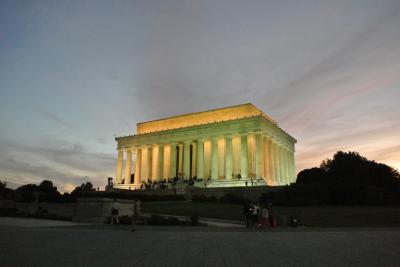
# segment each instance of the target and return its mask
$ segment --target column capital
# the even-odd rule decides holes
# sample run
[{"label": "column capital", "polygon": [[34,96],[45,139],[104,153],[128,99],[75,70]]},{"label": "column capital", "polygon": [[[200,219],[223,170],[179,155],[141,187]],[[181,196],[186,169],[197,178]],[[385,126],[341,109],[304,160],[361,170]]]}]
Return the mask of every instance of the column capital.
[{"label": "column capital", "polygon": [[215,141],[220,137],[216,136],[210,136],[210,139],[213,141]]},{"label": "column capital", "polygon": [[264,132],[260,133],[263,135],[261,136],[271,139],[273,138],[271,134]]}]

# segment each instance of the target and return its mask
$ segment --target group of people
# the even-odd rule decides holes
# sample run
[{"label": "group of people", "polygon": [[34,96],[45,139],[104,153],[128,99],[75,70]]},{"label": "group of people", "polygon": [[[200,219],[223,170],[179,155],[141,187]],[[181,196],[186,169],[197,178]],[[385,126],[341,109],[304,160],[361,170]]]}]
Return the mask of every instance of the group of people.
[{"label": "group of people", "polygon": [[276,218],[272,210],[272,204],[268,204],[267,206],[262,207],[256,203],[252,202],[248,202],[244,204],[244,206],[243,213],[246,225],[249,228],[254,227],[258,229],[263,228],[276,227],[277,223],[276,222]]},{"label": "group of people", "polygon": [[[138,219],[140,215],[141,209],[141,201],[139,200],[134,200],[132,208],[131,226],[131,230],[134,231],[136,230],[136,222]],[[118,224],[119,224],[119,217],[120,203],[115,199],[114,199],[111,206],[111,219],[110,224],[114,224],[114,222]]]},{"label": "group of people", "polygon": [[152,181],[149,179],[141,184],[140,189],[143,190],[162,189],[164,189],[176,186],[179,183],[186,183],[189,185],[193,185],[195,182],[203,180],[201,179],[197,179],[197,177],[190,178],[188,179],[184,179],[181,177],[175,177],[173,178],[165,179],[158,181]]}]

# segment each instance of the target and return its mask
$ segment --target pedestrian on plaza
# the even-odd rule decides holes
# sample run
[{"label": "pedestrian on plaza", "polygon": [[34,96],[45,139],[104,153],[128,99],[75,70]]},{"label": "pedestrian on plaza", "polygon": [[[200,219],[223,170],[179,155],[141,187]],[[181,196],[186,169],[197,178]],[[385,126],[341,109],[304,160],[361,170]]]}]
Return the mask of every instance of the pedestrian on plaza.
[{"label": "pedestrian on plaza", "polygon": [[272,227],[276,227],[277,225],[276,217],[273,211],[272,207],[272,203],[269,203],[268,206],[268,220],[271,228]]},{"label": "pedestrian on plaza", "polygon": [[116,201],[118,200],[114,199],[112,204],[111,211],[111,224],[113,224],[115,220],[117,224],[119,224],[119,220],[118,216],[120,207],[120,204]]},{"label": "pedestrian on plaza", "polygon": [[247,229],[248,228],[252,225],[252,203],[244,202],[243,205],[243,215]]},{"label": "pedestrian on plaza", "polygon": [[135,200],[133,204],[132,220],[131,222],[132,226],[131,230],[133,233],[136,229],[136,222],[140,215],[141,209],[141,201],[139,200]]},{"label": "pedestrian on plaza", "polygon": [[260,219],[259,228],[266,228],[270,226],[268,219],[269,215],[268,210],[266,207],[263,207],[261,210],[260,215]]},{"label": "pedestrian on plaza", "polygon": [[259,209],[260,209],[258,205],[255,203],[253,203],[252,216],[252,224],[257,226],[259,221]]}]

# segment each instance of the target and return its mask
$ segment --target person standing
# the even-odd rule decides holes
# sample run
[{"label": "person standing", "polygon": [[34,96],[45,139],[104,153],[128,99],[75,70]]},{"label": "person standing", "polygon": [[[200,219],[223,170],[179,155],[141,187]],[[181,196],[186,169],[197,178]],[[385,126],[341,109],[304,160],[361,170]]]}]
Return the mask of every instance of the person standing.
[{"label": "person standing", "polygon": [[141,201],[139,200],[135,200],[133,204],[133,209],[131,225],[132,225],[131,231],[134,232],[136,229],[136,222],[140,215],[141,209]]},{"label": "person standing", "polygon": [[255,203],[253,204],[252,217],[252,222],[253,226],[257,226],[259,222],[259,206]]},{"label": "person standing", "polygon": [[268,222],[269,218],[268,218],[269,216],[268,209],[265,207],[264,206],[261,210],[260,215],[260,226],[261,228],[265,228],[269,226],[269,220]]},{"label": "person standing", "polygon": [[111,224],[113,224],[115,219],[117,224],[119,224],[119,220],[118,216],[120,207],[120,204],[116,201],[118,200],[114,199],[112,204],[111,211]]},{"label": "person standing", "polygon": [[274,227],[273,228],[277,226],[277,223],[275,213],[273,211],[272,207],[272,203],[269,203],[268,206],[268,216],[270,227]]}]

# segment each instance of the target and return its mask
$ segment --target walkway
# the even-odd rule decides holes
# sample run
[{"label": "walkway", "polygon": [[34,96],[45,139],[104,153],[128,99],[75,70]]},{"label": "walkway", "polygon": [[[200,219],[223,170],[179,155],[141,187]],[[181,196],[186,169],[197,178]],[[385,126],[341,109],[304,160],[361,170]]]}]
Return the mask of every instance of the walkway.
[{"label": "walkway", "polygon": [[400,229],[336,229],[324,230],[300,229],[292,230],[286,229],[258,232],[235,228],[197,227],[170,227],[139,226],[137,232],[130,232],[128,226],[92,225],[73,225],[57,227],[7,227],[11,220],[7,218],[0,218],[0,266],[97,266],[208,266],[364,266],[400,266]]}]

